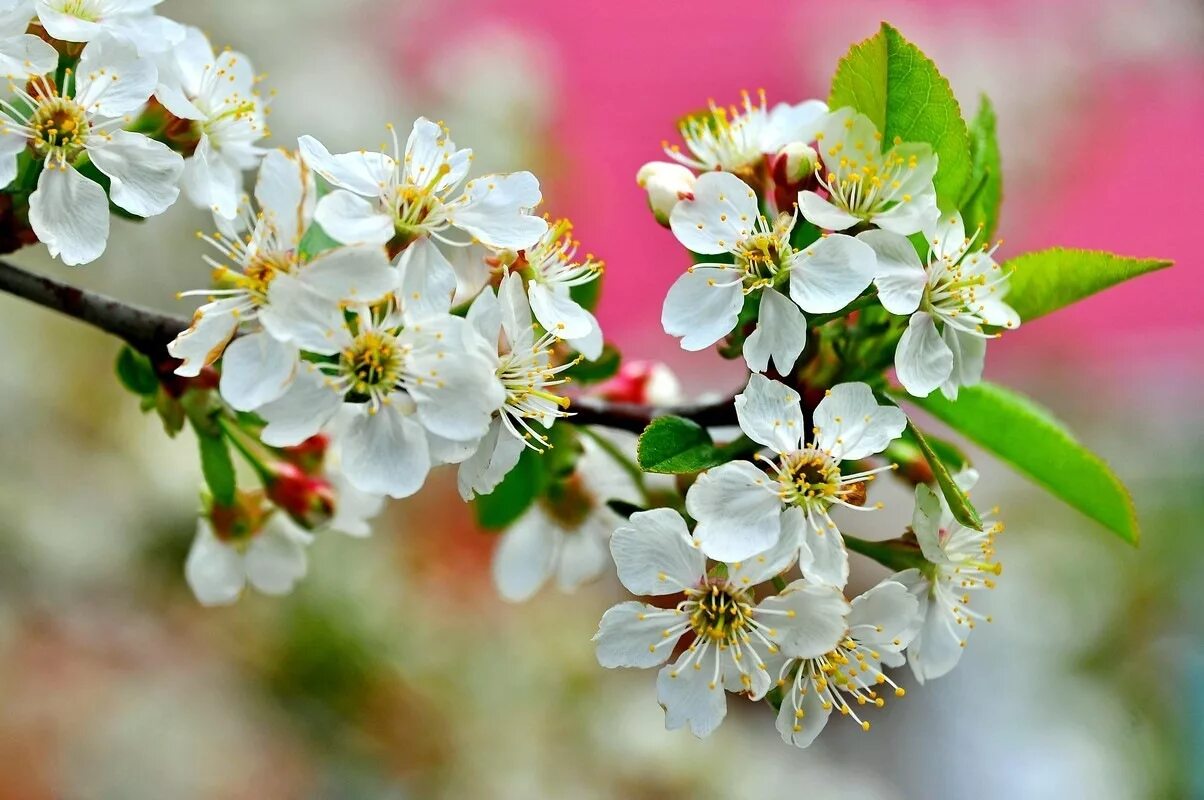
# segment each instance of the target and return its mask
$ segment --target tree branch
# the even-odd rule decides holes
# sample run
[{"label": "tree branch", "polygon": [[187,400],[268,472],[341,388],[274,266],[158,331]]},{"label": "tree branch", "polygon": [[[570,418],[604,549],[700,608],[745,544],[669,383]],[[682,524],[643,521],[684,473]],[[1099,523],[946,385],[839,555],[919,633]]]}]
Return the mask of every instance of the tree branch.
[{"label": "tree branch", "polygon": [[[0,259],[0,290],[83,322],[119,338],[158,364],[166,358],[166,345],[191,324],[187,318],[157,311],[69,285],[48,277],[35,274]],[[606,401],[598,398],[583,397],[573,400],[571,421],[575,424],[601,426],[640,433],[654,417],[668,415],[682,416],[705,426],[729,425],[737,423],[731,397],[712,402],[661,406]]]}]

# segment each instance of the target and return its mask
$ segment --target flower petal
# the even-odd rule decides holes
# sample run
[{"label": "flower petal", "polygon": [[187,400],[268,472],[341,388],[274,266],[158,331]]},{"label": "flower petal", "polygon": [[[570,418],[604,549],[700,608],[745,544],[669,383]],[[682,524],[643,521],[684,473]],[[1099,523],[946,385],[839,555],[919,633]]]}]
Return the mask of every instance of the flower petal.
[{"label": "flower petal", "polygon": [[788,386],[759,374],[752,374],[743,392],[734,397],[734,405],[741,430],[750,438],[780,454],[797,450],[805,432],[805,424],[798,392]]},{"label": "flower petal", "polygon": [[281,341],[293,342],[302,349],[325,355],[336,355],[350,339],[339,303],[321,296],[298,277],[288,274],[277,274],[268,288],[268,303],[259,310],[258,320],[270,334]]},{"label": "flower petal", "polygon": [[296,155],[280,149],[272,149],[264,157],[260,166],[254,191],[256,202],[266,221],[274,230],[278,241],[290,247],[295,247],[308,227],[314,213],[316,201],[316,188],[312,173]]},{"label": "flower petal", "polygon": [[319,432],[342,406],[342,395],[330,387],[317,369],[298,369],[297,375],[289,389],[279,398],[257,409],[257,413],[268,423],[261,433],[262,443],[275,447],[284,447],[296,445]]},{"label": "flower petal", "polygon": [[540,283],[532,283],[528,288],[531,309],[541,326],[550,333],[563,340],[578,338],[588,335],[596,324],[591,315],[571,298],[567,291],[560,293]]},{"label": "flower petal", "polygon": [[852,600],[848,617],[848,626],[852,636],[876,650],[895,653],[901,652],[911,640],[920,622],[917,600],[902,583],[887,579]]},{"label": "flower petal", "polygon": [[830,716],[833,706],[822,698],[811,681],[805,679],[800,683],[794,683],[788,692],[784,692],[784,696],[776,718],[776,727],[785,742],[800,748],[806,748],[815,740],[825,727]]},{"label": "flower petal", "polygon": [[500,596],[511,602],[522,602],[532,597],[547,580],[555,569],[560,540],[563,535],[536,505],[504,532],[493,557],[492,570],[494,582]]},{"label": "flower petal", "polygon": [[315,137],[304,135],[298,139],[298,152],[309,168],[335,186],[365,197],[376,198],[382,187],[391,181],[396,164],[395,160],[389,156],[379,152],[355,152],[333,155]]},{"label": "flower petal", "polygon": [[207,519],[198,520],[197,531],[185,563],[185,577],[196,598],[202,605],[209,606],[227,605],[237,601],[246,581],[242,555],[217,539]]},{"label": "flower petal", "polygon": [[116,129],[98,143],[88,145],[87,152],[97,168],[111,179],[110,193],[113,202],[131,213],[144,217],[160,214],[173,204],[179,195],[178,183],[184,168],[183,158],[168,147],[141,134]]},{"label": "flower petal", "polygon": [[132,113],[150,98],[157,85],[157,71],[153,60],[140,57],[135,47],[128,42],[118,40],[108,34],[90,40],[83,50],[76,71],[76,88],[75,99],[90,113],[112,118]]},{"label": "flower petal", "polygon": [[463,199],[449,210],[448,218],[451,223],[471,234],[474,238],[492,248],[519,250],[532,246],[546,233],[548,226],[544,218],[528,213],[542,201],[538,180],[529,171],[504,175],[489,175],[467,182]]},{"label": "flower petal", "polygon": [[690,535],[684,519],[674,509],[661,508],[632,514],[628,523],[614,532],[610,540],[610,550],[615,562],[619,579],[632,594],[643,596],[654,596],[672,594],[696,586],[705,575],[706,558],[695,541]]},{"label": "flower petal", "polygon": [[767,550],[739,562],[728,564],[729,581],[740,586],[751,587],[764,582],[788,569],[799,556],[800,551],[803,521],[801,508],[790,508],[781,515],[781,533],[777,543]]},{"label": "flower petal", "polygon": [[51,256],[60,258],[66,265],[77,265],[92,262],[104,252],[109,231],[108,199],[102,187],[85,177],[73,167],[65,165],[61,168],[51,166],[44,169],[39,177],[37,188],[29,198],[29,222],[38,239],[46,245]]},{"label": "flower petal", "polygon": [[431,460],[425,433],[414,417],[403,413],[397,402],[385,402],[375,413],[359,412],[352,418],[343,436],[340,449],[342,460],[341,467],[349,482],[360,491],[400,498],[411,496],[423,486],[431,465]]},{"label": "flower petal", "polygon": [[398,296],[407,322],[419,321],[433,316],[444,315],[450,310],[457,283],[455,273],[447,259],[431,239],[423,237],[410,244],[401,254],[397,262],[397,270],[400,274]]},{"label": "flower petal", "polygon": [[797,104],[778,103],[769,113],[766,126],[761,135],[760,148],[762,153],[775,153],[787,144],[798,143],[806,144],[815,141],[816,135],[824,123],[828,108],[826,104],[819,100],[808,100]]},{"label": "flower petal", "polygon": [[952,400],[957,400],[959,387],[975,385],[981,381],[984,366],[987,340],[981,336],[958,331],[951,325],[946,325],[942,333],[942,338],[952,355],[953,364],[949,376],[940,387],[944,396]]},{"label": "flower petal", "polygon": [[23,82],[28,76],[43,75],[53,72],[57,64],[58,55],[53,46],[39,37],[29,34],[22,34],[4,39],[0,44],[0,76],[16,81]]},{"label": "flower petal", "polygon": [[907,237],[921,231],[924,227],[939,217],[940,212],[937,205],[935,191],[930,183],[927,188],[917,194],[910,196],[909,200],[900,201],[884,212],[876,214],[871,219],[872,223],[884,229]]},{"label": "flower petal", "polygon": [[239,213],[239,204],[242,186],[242,174],[238,167],[214,151],[208,134],[202,134],[195,152],[184,162],[181,183],[190,201],[196,206],[209,210],[216,216],[226,220],[235,220]]},{"label": "flower petal", "polygon": [[491,422],[489,430],[479,444],[474,453],[460,464],[457,479],[460,496],[467,502],[477,495],[490,494],[508,473],[517,465],[525,446],[524,441],[511,433],[498,417]]},{"label": "flower petal", "polygon": [[393,218],[379,209],[377,204],[345,189],[337,189],[325,195],[318,201],[314,216],[315,220],[329,236],[341,243],[383,245],[393,238],[395,231]]},{"label": "flower petal", "polygon": [[407,390],[417,404],[417,416],[422,425],[435,434],[458,441],[481,438],[488,430],[493,414],[505,402],[505,390],[495,373],[494,363],[486,357],[479,335],[464,319],[447,315],[404,330],[398,338],[412,348],[408,356],[407,367],[415,377],[407,382]]},{"label": "flower petal", "polygon": [[809,549],[812,557],[808,568],[804,574],[813,583],[841,588],[847,583],[849,572],[848,554],[839,530],[827,513],[813,513],[805,514],[805,524],[803,530],[803,540]]},{"label": "flower petal", "polygon": [[191,377],[198,376],[202,368],[218,359],[237,330],[239,322],[237,311],[246,305],[244,298],[232,297],[209,302],[196,310],[190,327],[179,334],[167,347],[169,354],[183,362],[175,371],[178,376]]},{"label": "flower petal", "polygon": [[596,643],[596,653],[599,664],[606,668],[626,667],[647,668],[659,665],[671,656],[676,642],[682,634],[664,636],[675,623],[674,612],[634,601],[629,601],[614,606],[606,611],[593,638]]},{"label": "flower petal", "polygon": [[332,249],[318,255],[298,272],[297,278],[318,295],[335,304],[343,302],[364,303],[373,303],[382,299],[398,286],[398,272],[389,262],[384,250],[378,246],[368,245],[359,245]]},{"label": "flower petal", "polygon": [[728,562],[740,561],[768,549],[778,542],[781,532],[781,502],[770,478],[748,461],[734,461],[711,469],[701,475],[687,493],[687,510],[698,522],[694,535],[704,553],[713,559]]},{"label": "flower petal", "polygon": [[705,349],[725,336],[735,328],[744,299],[739,276],[734,270],[708,267],[692,268],[676,280],[669,290],[664,301],[661,319],[665,333],[680,338],[682,349],[693,351]]},{"label": "flower petal", "polygon": [[846,616],[849,612],[849,605],[839,588],[815,583],[800,579],[791,583],[777,595],[766,598],[756,608],[761,611],[786,612],[785,614],[765,615],[773,629],[768,635],[788,657],[816,658],[830,652],[847,635]]},{"label": "flower petal", "polygon": [[278,596],[291,592],[296,583],[307,573],[307,562],[305,546],[310,537],[299,530],[291,530],[293,523],[278,516],[269,522],[267,528],[252,540],[245,554],[245,566],[248,583],[264,594]]},{"label": "flower petal", "polygon": [[899,315],[910,314],[918,308],[927,280],[926,272],[914,247],[907,238],[885,230],[870,230],[857,235],[857,239],[871,246],[877,257],[876,275],[874,282],[878,290],[878,297],[884,308],[891,313]]},{"label": "flower petal", "polygon": [[882,452],[890,442],[899,437],[906,425],[906,415],[897,407],[880,405],[868,385],[856,381],[834,386],[817,405],[814,415],[814,426],[819,429],[815,439],[820,447],[839,460],[856,460]]},{"label": "flower petal", "polygon": [[860,222],[859,218],[847,212],[821,197],[813,191],[807,190],[799,193],[799,204],[802,215],[805,219],[823,230],[834,231],[844,230]]},{"label": "flower petal", "polygon": [[953,354],[942,339],[931,316],[925,312],[917,312],[911,316],[907,329],[903,334],[896,349],[895,360],[896,375],[903,386],[912,396],[925,397],[947,380],[953,369]]},{"label": "flower petal", "polygon": [[789,288],[791,297],[800,308],[809,313],[831,313],[844,308],[869,286],[874,277],[876,266],[876,257],[872,247],[855,238],[841,234],[831,234],[818,240],[796,255],[790,270]]},{"label": "flower petal", "polygon": [[694,659],[694,650],[685,651],[674,664],[660,669],[657,680],[657,699],[665,710],[667,729],[672,730],[685,726],[697,737],[703,738],[711,734],[722,722],[726,714],[726,694],[723,685],[713,679],[717,671],[715,661],[718,656],[718,647],[708,646],[703,654]]},{"label": "flower petal", "polygon": [[756,329],[746,339],[742,350],[748,367],[755,372],[764,372],[772,359],[776,370],[782,374],[790,374],[806,343],[807,331],[806,319],[795,303],[774,289],[768,287],[762,292]]},{"label": "flower petal", "polygon": [[219,389],[223,399],[235,409],[241,411],[251,411],[279,398],[291,383],[298,367],[299,353],[294,345],[281,342],[264,331],[238,337],[226,348],[223,358]]},{"label": "flower petal", "polygon": [[683,199],[674,207],[670,217],[670,226],[679,242],[693,252],[704,254],[732,252],[738,243],[750,235],[759,213],[755,192],[740,178],[725,172],[708,172],[699,177],[694,186],[693,199]]},{"label": "flower petal", "polygon": [[586,522],[581,528],[562,538],[556,566],[556,583],[559,590],[564,593],[570,593],[586,583],[595,579],[604,572],[610,560],[607,551],[606,531],[596,530],[597,526]]}]

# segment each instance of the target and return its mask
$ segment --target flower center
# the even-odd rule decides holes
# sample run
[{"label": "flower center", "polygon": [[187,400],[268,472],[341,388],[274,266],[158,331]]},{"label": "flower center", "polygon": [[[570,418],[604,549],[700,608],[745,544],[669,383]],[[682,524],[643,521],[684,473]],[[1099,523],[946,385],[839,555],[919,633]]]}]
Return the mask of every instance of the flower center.
[{"label": "flower center", "polygon": [[89,127],[84,108],[73,100],[60,97],[51,97],[42,101],[34,112],[29,122],[33,135],[33,148],[42,157],[57,151],[65,161],[71,161],[82,151]]},{"label": "flower center", "polygon": [[772,225],[762,216],[755,221],[753,233],[739,243],[735,256],[737,266],[744,272],[743,288],[745,295],[759,288],[773,286],[779,279],[787,274],[794,257],[794,251],[789,242],[790,233],[795,219],[790,214],[781,214]]},{"label": "flower center", "polygon": [[95,22],[99,20],[101,15],[97,7],[95,0],[67,0],[61,4],[59,10],[64,14],[73,16],[79,19],[91,22]]},{"label": "flower center", "polygon": [[826,164],[837,164],[825,176],[819,175],[821,184],[829,193],[832,201],[852,214],[867,219],[895,202],[911,202],[911,195],[902,192],[907,176],[920,166],[915,154],[905,156],[895,153],[893,149],[885,154],[878,154],[881,135],[877,134],[873,142],[852,141],[852,150],[847,149],[845,142],[838,142],[826,151]]},{"label": "flower center", "polygon": [[341,370],[350,380],[350,391],[354,394],[373,397],[386,395],[401,380],[404,362],[403,348],[393,336],[382,331],[370,330],[359,334],[350,346],[341,353]]},{"label": "flower center", "polygon": [[753,610],[750,593],[740,590],[723,580],[708,579],[700,587],[686,590],[687,600],[683,608],[689,615],[689,624],[699,638],[718,643],[734,641],[749,626]]},{"label": "flower center", "polygon": [[258,297],[265,298],[270,285],[277,275],[291,272],[296,263],[296,255],[291,251],[269,251],[257,253],[244,268],[242,282],[247,290]]},{"label": "flower center", "polygon": [[787,453],[782,457],[778,476],[779,494],[785,502],[803,505],[817,499],[829,499],[837,497],[841,488],[841,474],[839,465],[828,453],[812,448]]},{"label": "flower center", "polygon": [[683,154],[677,145],[665,145],[665,151],[669,157],[684,165],[705,171],[720,168],[744,177],[751,177],[756,163],[761,157],[759,138],[765,117],[766,100],[763,89],[759,94],[759,102],[755,103],[747,91],[742,94],[742,106],[722,107],[710,102],[707,110],[689,115],[679,123],[678,130],[691,155]]}]

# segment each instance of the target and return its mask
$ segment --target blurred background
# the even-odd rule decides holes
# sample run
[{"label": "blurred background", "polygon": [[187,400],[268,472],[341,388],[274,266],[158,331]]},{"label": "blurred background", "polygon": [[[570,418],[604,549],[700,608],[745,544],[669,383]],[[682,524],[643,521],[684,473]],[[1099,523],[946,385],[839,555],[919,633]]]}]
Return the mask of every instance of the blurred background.
[{"label": "blurred background", "polygon": [[[449,473],[436,475],[420,498],[392,504],[367,542],[327,534],[312,548],[310,576],[286,599],[247,596],[232,609],[200,609],[182,579],[201,479],[190,436],[170,441],[111,376],[116,343],[82,326],[0,296],[5,363],[0,375],[0,798],[209,799],[478,797],[687,798],[821,794],[829,798],[1204,798],[1204,550],[1198,544],[1204,511],[1204,280],[1198,263],[1204,142],[1204,7],[1198,0],[951,2],[757,0],[753,2],[566,3],[561,0],[256,0],[166,1],[162,13],[202,26],[215,42],[248,52],[277,93],[272,120],[276,144],[311,132],[336,151],[375,145],[391,119],[405,129],[416,114],[445,120],[482,169],[534,169],[545,182],[546,211],[573,217],[585,246],[609,262],[600,320],[627,356],[667,360],[692,391],[733,389],[740,373],[710,354],[685,355],[659,328],[660,298],[685,263],[670,234],[654,224],[633,179],[685,111],[764,86],[772,102],[824,96],[837,57],[887,18],[935,59],[970,112],[984,90],[999,110],[1007,190],[1001,256],[1058,244],[1177,259],[1179,265],[1024,328],[992,347],[987,373],[1046,403],[1109,461],[1133,490],[1146,537],[1133,549],[982,456],[978,502],[1003,506],[1000,589],[976,602],[997,620],[978,629],[958,670],[889,704],[868,734],[838,718],[807,752],[782,745],[766,707],[731,701],[728,721],[708,741],[664,730],[652,673],[602,671],[588,641],[603,610],[623,595],[612,578],[567,599],[549,591],[516,608],[496,599],[487,571],[494,538],[474,530]],[[119,221],[102,260],[76,271],[29,252],[17,259],[65,280],[183,313],[172,293],[207,281],[191,232],[210,223],[185,204],[141,227]],[[870,537],[897,533],[905,501],[857,531]],[[881,576],[871,565],[856,564],[861,585]]]}]

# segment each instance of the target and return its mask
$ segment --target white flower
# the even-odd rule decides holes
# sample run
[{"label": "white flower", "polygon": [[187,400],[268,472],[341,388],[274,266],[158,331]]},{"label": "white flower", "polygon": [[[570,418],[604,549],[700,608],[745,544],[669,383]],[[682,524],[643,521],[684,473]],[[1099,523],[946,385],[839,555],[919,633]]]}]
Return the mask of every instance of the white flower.
[{"label": "white flower", "polygon": [[510,273],[503,279],[497,295],[485,288],[470,308],[467,318],[487,343],[499,343],[502,348],[495,371],[505,390],[505,401],[474,453],[460,464],[458,476],[459,491],[466,502],[476,494],[489,494],[517,463],[525,445],[542,452],[549,440],[535,425],[548,430],[556,419],[568,416],[569,401],[551,390],[566,381],[558,375],[574,365],[575,360],[557,366],[552,359],[556,336],[547,332],[537,340],[534,335],[531,310],[520,275]]},{"label": "white flower", "polygon": [[90,42],[107,35],[132,43],[142,55],[161,53],[180,44],[186,35],[184,27],[169,19],[154,14],[151,9],[163,0],[36,0],[36,12],[40,22],[50,36],[65,42]]},{"label": "white flower", "polygon": [[[500,595],[511,603],[527,600],[553,578],[560,592],[570,592],[601,575],[608,567],[607,539],[623,520],[605,504],[610,498],[636,504],[641,499],[638,488],[631,477],[589,435],[580,437],[583,451],[573,475],[555,485],[503,534],[494,555],[492,569],[494,583]],[[598,432],[622,450],[634,452],[634,436]]]},{"label": "white flower", "polygon": [[417,119],[402,154],[394,135],[394,155],[364,151],[333,155],[315,138],[306,135],[299,139],[299,149],[310,167],[336,188],[321,199],[315,217],[327,234],[344,243],[366,242],[383,245],[398,237],[405,242],[426,234],[449,244],[463,245],[467,242],[449,240],[443,232],[456,227],[490,247],[518,250],[533,245],[548,228],[545,220],[528,212],[542,201],[538,181],[530,172],[483,176],[464,182],[471,162],[471,150],[457,150],[444,128],[424,118]]},{"label": "white flower", "polygon": [[198,520],[197,531],[185,563],[185,577],[199,602],[207,606],[227,605],[236,601],[247,583],[260,592],[270,595],[288,594],[299,579],[305,575],[307,568],[305,547],[312,541],[312,536],[293,523],[282,511],[271,512],[266,522],[260,521],[257,529],[220,539],[209,519],[203,516]]},{"label": "white flower", "polygon": [[675,607],[666,609],[635,601],[618,604],[605,613],[594,638],[601,666],[651,668],[667,662],[683,635],[692,639],[677,661],[660,669],[657,681],[657,699],[666,712],[666,728],[673,729],[688,725],[694,736],[705,737],[715,730],[726,715],[726,691],[746,693],[752,701],[761,699],[774,684],[762,655],[781,653],[798,657],[818,657],[836,647],[843,636],[848,605],[839,590],[796,580],[780,593],[757,601],[752,589],[789,568],[797,552],[794,537],[802,523],[798,510],[786,516],[787,524],[780,541],[770,549],[743,562],[725,564],[723,570],[708,572],[704,554],[679,514],[668,508],[632,514],[629,525],[615,530],[610,546],[621,582],[634,594],[644,596],[686,595]]},{"label": "white flower", "polygon": [[433,459],[432,449],[444,440],[454,443],[474,443],[487,433],[492,416],[505,400],[505,390],[497,378],[487,344],[466,320],[433,310],[449,302],[455,278],[431,241],[423,240],[410,246],[400,263],[399,309],[331,303],[290,274],[277,275],[268,290],[268,304],[259,316],[270,335],[295,344],[300,350],[326,358],[301,364],[284,395],[257,410],[268,423],[260,438],[273,447],[297,444],[343,416],[338,440],[341,468],[351,483],[361,491],[398,497],[410,496],[422,486]]},{"label": "white flower", "polygon": [[956,399],[959,387],[977,384],[981,380],[987,339],[999,335],[985,331],[984,326],[1013,329],[1020,325],[1019,315],[1003,301],[1008,291],[1008,275],[993,258],[995,248],[973,247],[979,232],[968,238],[959,211],[924,226],[929,251],[926,266],[922,264],[910,240],[889,231],[865,231],[857,237],[875,249],[879,265],[876,283],[881,304],[891,313],[910,316],[907,329],[898,343],[895,362],[898,379],[912,396],[926,396],[938,386],[949,399]]},{"label": "white flower", "polygon": [[242,188],[242,172],[256,167],[265,150],[256,143],[268,134],[264,105],[254,88],[256,80],[251,64],[243,54],[226,51],[217,56],[201,30],[189,27],[183,42],[162,56],[156,97],[175,117],[192,121],[193,130],[199,137],[195,150],[187,159],[182,186],[192,202],[228,220],[236,216]]},{"label": "white flower", "polygon": [[933,177],[937,169],[937,158],[927,143],[907,143],[896,141],[888,151],[882,152],[882,136],[870,119],[850,108],[842,108],[829,116],[818,135],[819,153],[825,169],[817,171],[819,182],[829,196],[825,198],[811,190],[800,192],[799,205],[804,217],[821,228],[836,231],[865,222],[902,235],[917,233],[938,217]]},{"label": "white flower", "polygon": [[[177,185],[183,166],[182,158],[165,145],[138,133],[112,128],[122,124],[121,116],[138,108],[148,99],[155,85],[155,65],[139,57],[131,45],[103,37],[85,46],[74,79],[74,93],[66,95],[48,78],[38,77],[27,87],[14,84],[10,87],[21,103],[0,102],[0,185],[6,186],[16,177],[17,155],[26,147],[45,165],[30,200],[29,224],[51,254],[72,265],[90,262],[104,253],[109,227],[109,200],[136,216],[148,217],[163,213],[180,193]],[[84,156],[112,182],[108,198],[103,187],[82,175],[75,165]]]},{"label": "white flower", "polygon": [[601,355],[603,344],[602,332],[594,315],[575,301],[570,294],[571,289],[598,280],[605,264],[587,253],[582,261],[576,258],[580,243],[572,237],[572,223],[561,218],[552,224],[538,242],[524,250],[520,261],[522,274],[527,278],[531,309],[540,325],[557,338],[567,342],[591,361]]},{"label": "white flower", "polygon": [[747,461],[734,461],[704,472],[687,493],[687,509],[698,522],[694,535],[707,555],[720,560],[742,560],[778,542],[785,512],[800,508],[805,522],[802,542],[809,555],[803,554],[803,574],[811,580],[842,587],[848,579],[848,558],[839,529],[828,513],[832,505],[864,511],[866,483],[893,465],[842,475],[841,461],[858,461],[883,451],[905,429],[906,417],[898,407],[878,405],[870,388],[862,383],[843,383],[832,388],[814,409],[814,439],[807,443],[799,393],[784,385],[754,373],[735,404],[740,427],[747,436],[777,454],[777,460],[758,455],[769,473]]},{"label": "white flower", "polygon": [[797,659],[786,659],[778,669],[777,681],[783,690],[776,726],[784,741],[802,748],[811,744],[825,726],[833,709],[851,718],[868,731],[871,724],[858,716],[855,706],[884,706],[882,686],[889,685],[898,697],[905,691],[885,674],[883,666],[900,666],[903,662],[901,652],[907,645],[916,625],[918,609],[915,597],[900,583],[888,579],[853,600],[848,609],[844,633],[834,647],[825,653]]},{"label": "white flower", "polygon": [[671,212],[679,201],[691,197],[696,178],[691,170],[681,164],[653,161],[645,164],[638,170],[636,178],[638,186],[647,192],[649,206],[659,224],[668,226]]},{"label": "white flower", "polygon": [[789,241],[796,217],[782,214],[772,223],[760,214],[756,193],[738,177],[722,171],[704,174],[696,182],[693,199],[683,200],[673,210],[670,223],[677,240],[693,252],[708,255],[730,254],[734,263],[720,261],[697,263],[669,289],[661,314],[665,332],[680,337],[684,350],[703,350],[735,329],[746,295],[761,290],[760,311],[757,329],[745,342],[745,359],[752,371],[765,371],[771,358],[781,373],[789,372],[804,347],[808,328],[803,312],[828,313],[840,310],[871,284],[876,266],[873,250],[853,237],[837,234],[822,237],[802,250],[794,250]]},{"label": "white flower", "polygon": [[689,153],[683,153],[678,145],[666,146],[665,153],[676,162],[700,172],[719,170],[744,173],[757,166],[765,154],[774,154],[786,145],[795,142],[808,143],[814,140],[827,113],[827,106],[819,100],[809,100],[796,105],[779,103],[771,111],[767,110],[764,90],[759,92],[759,103],[755,105],[747,92],[742,94],[742,107],[721,108],[711,101],[707,112],[686,117],[679,125],[679,132]]},{"label": "white flower", "polygon": [[52,73],[57,66],[58,54],[53,46],[41,38],[27,32],[33,12],[31,0],[0,0],[0,75],[12,80],[23,82],[28,76]]},{"label": "white flower", "polygon": [[[891,577],[908,587],[919,601],[921,623],[907,650],[908,661],[919,683],[940,677],[952,670],[960,658],[969,635],[978,620],[991,618],[969,609],[970,592],[994,588],[994,578],[1001,573],[1001,564],[995,560],[994,537],[1003,530],[1003,523],[984,519],[984,530],[979,531],[963,526],[954,519],[943,497],[924,484],[916,486],[916,504],[912,527],[928,565],[921,569],[908,569]],[[965,490],[972,488],[978,477],[974,470],[966,470],[956,476],[957,483]]]}]

